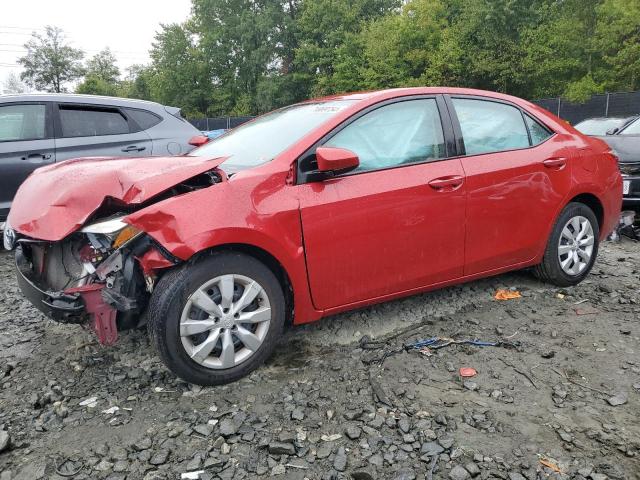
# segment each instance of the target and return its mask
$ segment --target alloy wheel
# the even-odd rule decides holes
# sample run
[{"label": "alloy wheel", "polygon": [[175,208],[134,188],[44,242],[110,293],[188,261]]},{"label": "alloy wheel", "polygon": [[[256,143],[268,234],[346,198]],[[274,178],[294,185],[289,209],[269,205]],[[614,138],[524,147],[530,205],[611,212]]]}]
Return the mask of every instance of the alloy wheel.
[{"label": "alloy wheel", "polygon": [[589,266],[593,254],[595,239],[593,227],[588,219],[582,216],[574,216],[565,225],[561,233],[558,248],[558,257],[562,270],[567,274],[571,276],[576,276],[580,274]]},{"label": "alloy wheel", "polygon": [[259,349],[268,333],[272,315],[269,299],[263,287],[257,282],[249,277],[233,274],[225,274],[208,281],[192,293],[185,304],[180,321],[180,337],[186,353],[195,362],[205,367],[213,369],[228,369],[243,363]]}]

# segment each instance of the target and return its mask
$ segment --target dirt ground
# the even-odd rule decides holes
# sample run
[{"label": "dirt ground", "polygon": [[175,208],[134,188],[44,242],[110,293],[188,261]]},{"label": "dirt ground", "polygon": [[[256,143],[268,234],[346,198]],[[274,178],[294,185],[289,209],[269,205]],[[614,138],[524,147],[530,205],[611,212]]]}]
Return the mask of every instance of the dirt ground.
[{"label": "dirt ground", "polygon": [[[144,331],[127,332],[114,348],[102,348],[80,327],[58,325],[43,318],[17,291],[9,254],[0,254],[0,480],[67,479],[177,479],[182,478],[383,479],[592,479],[640,479],[640,243],[627,240],[602,244],[600,258],[588,279],[576,288],[560,289],[538,282],[526,272],[510,274],[422,295],[323,320],[317,324],[290,329],[270,362],[246,379],[224,387],[202,389],[178,381],[156,358]],[[405,350],[402,345],[433,336],[508,342],[499,346],[452,345],[432,351]],[[500,302],[492,299],[497,288],[516,288],[523,298]],[[471,378],[460,378],[460,367],[473,367],[478,374]],[[359,341],[364,336],[387,342]]]}]

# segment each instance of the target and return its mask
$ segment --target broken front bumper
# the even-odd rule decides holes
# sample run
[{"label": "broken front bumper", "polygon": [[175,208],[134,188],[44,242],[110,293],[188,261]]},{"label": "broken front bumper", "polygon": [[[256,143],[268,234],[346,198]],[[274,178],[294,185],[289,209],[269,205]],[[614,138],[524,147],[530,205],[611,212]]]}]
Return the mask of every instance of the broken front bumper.
[{"label": "broken front bumper", "polygon": [[15,252],[15,265],[17,281],[20,288],[25,297],[37,308],[47,316],[58,322],[65,323],[83,323],[88,319],[84,303],[79,293],[69,294],[62,292],[53,292],[49,290],[43,285],[40,284],[33,274],[31,264],[24,254],[22,249],[19,245]]},{"label": "broken front bumper", "polygon": [[52,292],[41,285],[33,273],[31,263],[26,257],[20,245],[16,250],[15,259],[16,273],[18,284],[22,292],[32,304],[47,316],[60,323],[87,324],[96,334],[101,344],[112,345],[117,341],[117,326],[116,322],[117,310],[105,303],[102,293],[105,284],[90,284],[61,292]]}]

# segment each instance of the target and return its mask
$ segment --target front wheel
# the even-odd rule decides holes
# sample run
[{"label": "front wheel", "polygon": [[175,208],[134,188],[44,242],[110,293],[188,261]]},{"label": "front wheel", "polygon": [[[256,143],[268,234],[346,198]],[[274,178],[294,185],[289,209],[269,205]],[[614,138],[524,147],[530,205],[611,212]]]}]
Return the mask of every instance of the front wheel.
[{"label": "front wheel", "polygon": [[534,268],[534,273],[542,280],[560,286],[572,286],[579,283],[586,277],[593,266],[597,255],[599,243],[599,226],[594,213],[589,207],[581,203],[574,203],[569,204],[563,209],[554,226],[545,251],[542,263]]},{"label": "front wheel", "polygon": [[253,257],[233,252],[213,253],[165,275],[158,284],[150,301],[149,320],[151,336],[162,359],[169,369],[181,378],[191,383],[206,386],[228,383],[243,377],[259,366],[273,351],[281,335],[285,318],[285,304],[283,292],[277,279],[271,270]]}]

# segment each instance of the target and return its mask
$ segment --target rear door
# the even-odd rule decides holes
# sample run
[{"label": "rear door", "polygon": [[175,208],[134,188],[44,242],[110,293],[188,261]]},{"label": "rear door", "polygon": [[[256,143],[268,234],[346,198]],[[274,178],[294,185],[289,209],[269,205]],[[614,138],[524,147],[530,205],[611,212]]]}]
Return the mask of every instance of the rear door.
[{"label": "rear door", "polygon": [[56,107],[56,143],[57,161],[73,158],[89,156],[149,156],[152,152],[152,143],[147,133],[140,128],[133,118],[122,109],[117,107],[104,105],[90,105],[70,103],[58,103]]},{"label": "rear door", "polygon": [[463,265],[465,198],[464,176],[459,158],[449,158],[452,152],[445,138],[441,116],[445,118],[444,131],[451,131],[445,105],[434,98],[410,98],[375,107],[354,119],[322,142],[321,146],[346,148],[356,153],[361,161],[358,169],[345,175],[314,182],[313,171],[306,171],[308,166],[313,166],[315,148],[300,161],[299,181],[307,182],[298,186],[304,241],[312,298],[317,309],[328,309],[410,290],[462,277]]},{"label": "rear door", "polygon": [[18,103],[0,103],[0,219],[6,217],[15,193],[20,185],[35,168],[55,162],[56,158],[51,117],[51,104],[44,102],[23,102]]},{"label": "rear door", "polygon": [[447,98],[451,112],[455,112],[454,126],[463,140],[465,154],[461,159],[466,177],[468,200],[467,207],[465,253],[465,275],[477,274],[530,261],[540,252],[559,206],[571,186],[571,162],[572,150],[565,141],[516,105],[484,97],[456,96]]}]

